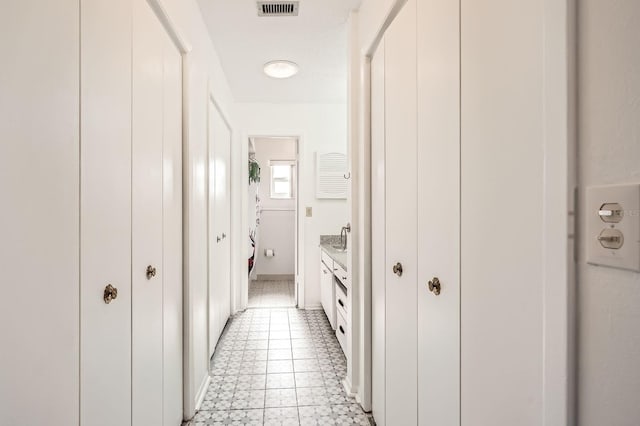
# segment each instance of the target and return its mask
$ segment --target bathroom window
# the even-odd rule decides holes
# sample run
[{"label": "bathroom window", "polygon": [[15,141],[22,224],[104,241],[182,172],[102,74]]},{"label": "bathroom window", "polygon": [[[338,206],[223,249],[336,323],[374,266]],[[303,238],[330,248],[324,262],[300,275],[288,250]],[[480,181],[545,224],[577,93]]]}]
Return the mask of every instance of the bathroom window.
[{"label": "bathroom window", "polygon": [[271,175],[271,199],[292,199],[294,196],[293,183],[294,177],[295,163],[292,161],[270,161]]}]

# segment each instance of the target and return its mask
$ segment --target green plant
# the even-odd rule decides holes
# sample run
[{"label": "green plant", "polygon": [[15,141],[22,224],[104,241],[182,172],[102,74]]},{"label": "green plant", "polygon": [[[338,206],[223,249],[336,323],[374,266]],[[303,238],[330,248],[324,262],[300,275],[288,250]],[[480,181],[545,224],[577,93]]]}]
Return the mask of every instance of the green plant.
[{"label": "green plant", "polygon": [[249,161],[249,184],[256,182],[256,183],[260,182],[260,168],[259,164],[255,161]]}]

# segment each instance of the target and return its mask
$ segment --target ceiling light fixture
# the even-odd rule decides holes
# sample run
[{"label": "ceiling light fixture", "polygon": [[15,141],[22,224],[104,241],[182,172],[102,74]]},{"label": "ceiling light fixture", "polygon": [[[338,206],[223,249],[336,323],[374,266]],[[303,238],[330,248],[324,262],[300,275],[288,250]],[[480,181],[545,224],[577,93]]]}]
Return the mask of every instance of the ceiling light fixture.
[{"label": "ceiling light fixture", "polygon": [[267,76],[280,79],[289,78],[293,76],[298,73],[299,69],[298,65],[294,62],[283,60],[277,60],[268,62],[264,66],[264,72]]}]

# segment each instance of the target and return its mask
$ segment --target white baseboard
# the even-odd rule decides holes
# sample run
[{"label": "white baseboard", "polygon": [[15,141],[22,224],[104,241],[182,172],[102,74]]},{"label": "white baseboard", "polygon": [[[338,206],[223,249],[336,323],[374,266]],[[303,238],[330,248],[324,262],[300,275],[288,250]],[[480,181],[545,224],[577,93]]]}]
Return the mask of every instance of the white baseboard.
[{"label": "white baseboard", "polygon": [[319,310],[323,309],[322,305],[319,303],[317,304],[307,305],[302,309],[309,310]]},{"label": "white baseboard", "polygon": [[348,396],[353,397],[357,399],[358,396],[357,391],[352,385],[351,380],[347,377],[346,377],[342,380],[342,384],[344,389]]},{"label": "white baseboard", "polygon": [[207,374],[200,387],[196,396],[196,403],[195,407],[196,411],[197,412],[200,408],[204,399],[207,390],[211,380],[211,377]]}]

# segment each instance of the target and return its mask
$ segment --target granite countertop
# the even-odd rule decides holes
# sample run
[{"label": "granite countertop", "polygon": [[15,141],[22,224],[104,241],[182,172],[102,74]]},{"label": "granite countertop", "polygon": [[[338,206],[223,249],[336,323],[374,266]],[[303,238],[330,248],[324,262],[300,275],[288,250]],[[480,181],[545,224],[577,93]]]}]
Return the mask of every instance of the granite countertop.
[{"label": "granite countertop", "polygon": [[338,246],[340,243],[340,235],[321,235],[320,240],[320,248],[326,252],[331,258],[343,268],[347,271],[347,260],[348,250],[343,252],[335,249],[334,246]]}]

